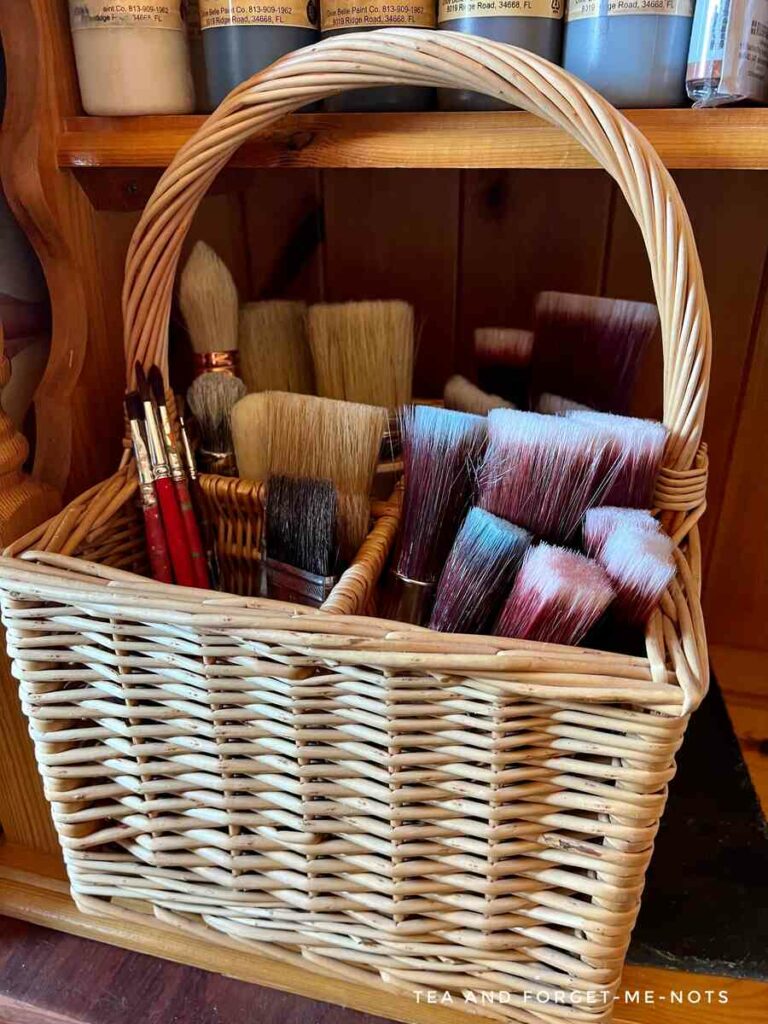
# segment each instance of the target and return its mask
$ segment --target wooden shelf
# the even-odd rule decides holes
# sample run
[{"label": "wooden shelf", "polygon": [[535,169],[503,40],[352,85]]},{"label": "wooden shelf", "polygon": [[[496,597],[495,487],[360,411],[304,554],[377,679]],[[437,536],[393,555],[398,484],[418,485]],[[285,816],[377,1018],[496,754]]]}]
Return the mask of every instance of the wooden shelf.
[{"label": "wooden shelf", "polygon": [[[241,148],[232,166],[250,167],[527,168],[590,168],[596,166],[589,155],[563,132],[520,110],[495,113],[336,114],[301,114],[288,116],[273,129]],[[627,111],[628,118],[644,132],[670,168],[751,169],[768,168],[768,109],[698,110],[685,109]],[[205,120],[199,116],[107,118],[78,117],[66,119],[58,144],[59,164],[70,168],[129,167],[165,168],[181,146]]]}]

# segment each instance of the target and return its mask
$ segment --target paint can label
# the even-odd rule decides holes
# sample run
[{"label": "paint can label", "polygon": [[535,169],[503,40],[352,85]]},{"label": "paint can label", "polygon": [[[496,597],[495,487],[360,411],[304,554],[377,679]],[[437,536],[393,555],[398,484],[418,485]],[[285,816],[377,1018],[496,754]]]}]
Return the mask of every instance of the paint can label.
[{"label": "paint can label", "polygon": [[237,26],[278,26],[316,29],[318,24],[318,0],[200,0],[200,21],[202,32],[214,28]]},{"label": "paint can label", "polygon": [[70,22],[73,30],[123,27],[130,28],[152,28],[181,31],[185,28],[182,13],[182,0],[70,0]]},{"label": "paint can label", "polygon": [[393,2],[378,2],[378,0],[324,0],[321,4],[321,27],[323,32],[356,28],[417,27],[434,28],[436,24],[434,0],[393,0]]},{"label": "paint can label", "polygon": [[662,16],[693,17],[694,0],[568,0],[565,20],[569,22],[587,18],[631,16]]},{"label": "paint can label", "polygon": [[561,20],[564,14],[565,0],[439,0],[439,11],[438,20],[440,24],[459,19],[493,17],[503,17],[540,18],[552,20]]}]

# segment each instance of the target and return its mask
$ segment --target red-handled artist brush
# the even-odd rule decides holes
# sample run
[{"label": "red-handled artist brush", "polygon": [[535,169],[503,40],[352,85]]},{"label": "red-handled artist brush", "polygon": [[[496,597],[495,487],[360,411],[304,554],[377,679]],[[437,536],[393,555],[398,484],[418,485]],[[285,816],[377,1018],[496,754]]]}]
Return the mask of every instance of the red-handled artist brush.
[{"label": "red-handled artist brush", "polygon": [[204,589],[210,589],[210,583],[203,546],[177,438],[170,417],[166,403],[162,374],[158,366],[152,365],[148,375],[148,384],[158,412],[172,480],[176,491],[183,520],[197,586]]},{"label": "red-handled artist brush", "polygon": [[129,422],[140,488],[140,495],[144,518],[147,547],[152,575],[155,580],[166,583],[174,583],[173,572],[156,493],[153,474],[143,426],[144,420],[143,402],[136,391],[126,394],[125,407]]},{"label": "red-handled artist brush", "polygon": [[207,515],[206,504],[199,478],[193,450],[186,427],[183,405],[184,397],[176,395],[178,415],[180,444],[195,516],[199,525],[204,544],[209,578],[212,587],[218,589],[221,577],[213,529]]},{"label": "red-handled artist brush", "polygon": [[185,525],[177,493],[172,480],[170,468],[156,412],[142,368],[137,363],[135,376],[144,410],[148,447],[155,487],[176,582],[183,586],[195,587],[198,583],[188,542]]}]

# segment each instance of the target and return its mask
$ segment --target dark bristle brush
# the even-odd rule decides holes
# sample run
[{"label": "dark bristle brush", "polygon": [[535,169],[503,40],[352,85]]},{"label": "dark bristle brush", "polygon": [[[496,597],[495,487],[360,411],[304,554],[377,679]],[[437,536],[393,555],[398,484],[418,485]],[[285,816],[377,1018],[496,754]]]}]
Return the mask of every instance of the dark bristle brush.
[{"label": "dark bristle brush", "polygon": [[440,578],[429,624],[430,628],[444,632],[461,633],[483,633],[495,619],[502,601],[509,591],[532,539],[528,532],[475,506],[470,510],[458,534]]},{"label": "dark bristle brush", "polygon": [[474,334],[474,341],[478,378],[482,389],[512,402],[517,407],[527,409],[531,360],[535,334],[531,331],[509,328],[477,328]]},{"label": "dark bristle brush", "polygon": [[176,491],[182,516],[196,580],[196,586],[203,589],[209,589],[211,585],[199,527],[196,518],[179,443],[167,408],[163,378],[159,366],[153,365],[148,372],[148,384],[158,413],[172,480]]},{"label": "dark bristle brush", "polygon": [[552,393],[598,410],[625,414],[629,411],[637,373],[646,350],[660,327],[657,307],[647,303],[545,291],[537,297],[535,315],[535,335],[531,365],[531,405],[536,408],[540,394]]},{"label": "dark bristle brush", "polygon": [[138,391],[128,392],[125,398],[125,407],[130,426],[132,442],[140,489],[140,497],[144,519],[147,550],[152,576],[155,580],[166,583],[174,583],[173,571],[158,501],[150,457],[145,434],[145,420],[143,404]]},{"label": "dark bristle brush", "polygon": [[472,415],[428,406],[412,406],[404,409],[401,416],[401,430],[405,483],[399,546],[388,589],[387,616],[398,620],[420,625],[428,620],[437,583],[461,522],[474,497],[476,468],[486,443],[486,419]]},{"label": "dark bristle brush", "polygon": [[263,591],[265,595],[276,599],[318,607],[326,600],[337,580],[339,550],[337,530],[338,500],[336,489],[330,481],[274,475],[270,478],[267,491],[265,543],[266,553],[263,559]]}]

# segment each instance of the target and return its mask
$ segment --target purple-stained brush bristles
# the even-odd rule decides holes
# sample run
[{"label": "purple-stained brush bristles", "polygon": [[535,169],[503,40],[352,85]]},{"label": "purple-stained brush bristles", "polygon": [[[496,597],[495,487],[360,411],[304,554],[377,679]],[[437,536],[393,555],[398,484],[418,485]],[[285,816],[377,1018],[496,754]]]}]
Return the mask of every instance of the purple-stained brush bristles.
[{"label": "purple-stained brush bristles", "polygon": [[439,581],[429,626],[436,630],[455,633],[482,633],[494,620],[504,596],[508,593],[532,539],[528,532],[475,506],[470,510],[451,550]]},{"label": "purple-stained brush bristles", "polygon": [[429,406],[412,406],[404,409],[401,416],[401,429],[405,484],[401,524],[401,536],[395,572],[406,579],[426,584],[436,584],[461,522],[474,496],[476,473],[486,442],[486,420],[481,417]]},{"label": "purple-stained brush bristles", "polygon": [[603,506],[588,510],[585,516],[582,532],[582,542],[585,553],[592,558],[598,558],[608,537],[619,528],[628,528],[644,533],[658,533],[661,529],[660,523],[649,511],[609,506]]},{"label": "purple-stained brush bristles", "polygon": [[618,464],[613,480],[602,499],[605,504],[630,508],[650,508],[653,503],[655,484],[661,465],[668,436],[668,429],[657,421],[626,417],[596,412],[574,410],[566,413],[567,418],[605,433],[613,445],[615,458]]},{"label": "purple-stained brush bristles", "polygon": [[495,635],[565,645],[577,645],[602,616],[614,598],[614,592],[607,574],[596,562],[567,549],[541,544],[528,552],[496,624]]},{"label": "purple-stained brush bristles", "polygon": [[544,291],[537,297],[535,319],[535,338],[531,366],[531,389],[534,400],[544,392],[555,393],[594,409],[622,413],[630,411],[632,394],[638,370],[647,347],[658,331],[659,319],[656,306],[645,303]]},{"label": "purple-stained brush bristles", "polygon": [[599,560],[610,579],[616,593],[615,609],[618,616],[633,625],[642,626],[647,622],[675,575],[674,544],[667,534],[643,531],[629,526],[622,526],[613,531],[606,540],[600,553]]},{"label": "purple-stained brush bristles", "polygon": [[613,470],[609,440],[591,427],[566,418],[506,410],[492,410],[488,415],[489,445],[479,476],[481,507],[526,529],[539,537],[560,542],[568,541],[576,531],[587,509],[600,501],[611,480]]},{"label": "purple-stained brush bristles", "polygon": [[498,394],[522,408],[528,408],[528,386],[534,338],[532,331],[510,328],[477,328],[474,333],[474,343],[478,377],[481,388],[490,393]]}]

